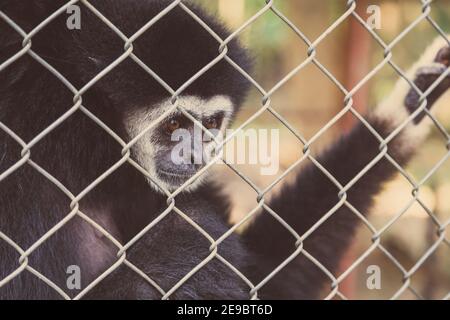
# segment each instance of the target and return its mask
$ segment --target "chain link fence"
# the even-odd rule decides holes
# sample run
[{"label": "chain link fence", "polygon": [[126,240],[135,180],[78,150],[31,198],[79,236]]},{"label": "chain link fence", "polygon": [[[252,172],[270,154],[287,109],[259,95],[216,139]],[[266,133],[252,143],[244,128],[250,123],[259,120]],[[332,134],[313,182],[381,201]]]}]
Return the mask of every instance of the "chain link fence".
[{"label": "chain link fence", "polygon": [[[389,66],[402,78],[414,86],[403,70],[393,61],[393,49],[417,25],[425,21],[431,25],[442,38],[447,39],[445,33],[430,15],[433,8],[432,1],[421,0],[422,13],[390,43],[385,43],[381,38],[356,11],[358,1],[341,2],[346,9],[317,39],[310,39],[278,8],[276,0],[261,1],[260,10],[223,40],[181,0],[175,0],[129,38],[87,0],[71,0],[40,23],[31,32],[26,32],[4,12],[0,11],[0,18],[11,27],[23,38],[22,49],[5,61],[0,61],[0,73],[8,72],[6,68],[27,54],[59,79],[73,94],[73,106],[30,141],[25,141],[5,124],[0,121],[0,129],[17,142],[22,148],[20,160],[0,174],[0,182],[24,166],[30,166],[64,193],[71,201],[65,217],[30,247],[22,248],[12,239],[0,231],[0,239],[8,244],[20,254],[19,266],[4,279],[0,279],[0,288],[22,273],[29,272],[51,287],[65,299],[70,299],[68,294],[30,264],[28,257],[74,217],[78,216],[100,232],[117,247],[117,261],[78,294],[74,299],[80,299],[106,277],[120,266],[125,265],[155,288],[167,299],[190,278],[213,259],[219,260],[248,284],[249,298],[257,299],[259,290],[293,259],[301,254],[323,271],[330,280],[327,299],[346,298],[339,285],[373,252],[378,249],[392,262],[403,276],[403,284],[391,298],[399,298],[404,292],[409,291],[420,298],[411,281],[414,275],[441,245],[450,247],[450,240],[447,233],[450,220],[443,221],[419,198],[419,191],[429,178],[437,172],[450,156],[450,151],[434,166],[422,180],[417,181],[403,168],[398,165],[387,153],[387,144],[409,123],[406,122],[385,139],[380,137],[354,106],[353,96],[385,66]],[[219,155],[175,191],[171,192],[158,184],[147,171],[130,157],[130,149],[150,130],[156,126],[176,109],[203,129],[206,134],[215,139],[210,132],[178,103],[178,99],[188,87],[220,61],[225,61],[246,78],[261,95],[261,106],[226,139],[216,143],[223,146],[262,114],[268,111],[296,137],[303,147],[303,155],[269,186],[262,190],[248,177],[231,164],[225,164],[253,189],[257,195],[256,207],[218,239],[213,238],[187,215],[177,207],[176,197],[190,184],[217,162],[224,161]],[[124,41],[123,54],[81,88],[77,88],[47,61],[33,50],[32,38],[54,19],[63,14],[73,5],[83,5],[93,13],[119,37]],[[78,194],[74,194],[46,170],[33,161],[31,149],[53,131],[76,112],[82,112],[120,144],[123,157]],[[172,106],[145,130],[130,141],[125,141],[83,105],[83,94],[123,61],[129,57],[171,94]],[[100,183],[125,163],[129,164],[161,188],[167,196],[167,209],[124,246],[103,228],[80,210],[79,202]],[[217,42],[217,57],[207,64],[179,88],[172,88],[156,73],[139,59],[133,52],[133,42],[176,7],[180,8],[207,31]],[[163,288],[126,258],[126,251],[138,241],[167,215],[176,213],[210,241],[210,255],[206,258],[168,290]],[[239,36],[258,19],[271,10],[308,48],[306,59],[269,90],[264,88],[228,56],[227,44]],[[247,221],[253,217],[261,208],[265,209],[296,238],[296,250],[259,283],[252,283],[244,274],[218,253],[218,246]],[[279,215],[266,205],[265,196],[289,174],[306,160],[310,161],[339,188],[339,202],[304,234],[297,234]],[[345,95],[342,109],[311,138],[307,139],[272,107],[271,98],[285,84],[309,65],[314,66]],[[346,185],[340,185],[328,171],[315,158],[310,147],[347,113],[351,113],[369,129],[380,141],[380,154]],[[384,59],[349,91],[317,58],[317,48],[333,31],[350,18],[354,18],[373,38],[384,51]],[[372,235],[372,245],[364,252],[339,276],[334,275],[304,249],[302,243],[323,223],[340,208],[345,206],[360,218]],[[413,196],[410,202],[386,224],[378,229],[361,213],[348,202],[346,193],[354,185],[374,166],[383,158],[391,162],[410,183]],[[412,268],[405,268],[381,242],[382,235],[414,204],[419,204],[427,213],[432,220],[438,237],[415,264]],[[450,135],[438,119],[428,114],[447,142],[447,151],[450,147]],[[428,91],[420,94],[423,98],[439,84],[438,80]],[[450,300],[450,292],[441,298]]]}]

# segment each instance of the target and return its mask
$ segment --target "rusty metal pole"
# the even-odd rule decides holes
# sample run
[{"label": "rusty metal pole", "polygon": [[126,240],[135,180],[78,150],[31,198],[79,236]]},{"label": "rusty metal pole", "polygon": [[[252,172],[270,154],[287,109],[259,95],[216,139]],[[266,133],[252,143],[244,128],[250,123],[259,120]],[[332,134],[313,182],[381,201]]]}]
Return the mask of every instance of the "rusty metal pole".
[{"label": "rusty metal pole", "polygon": [[[370,53],[371,43],[370,34],[352,17],[349,21],[348,29],[347,48],[347,52],[345,64],[346,76],[345,85],[347,90],[351,90],[362,78],[370,72]],[[359,113],[364,114],[367,112],[369,93],[367,84],[361,88],[353,97],[354,102],[353,106]],[[355,296],[356,284],[356,276],[352,273],[340,284],[340,291],[347,297],[351,298]],[[341,263],[341,270],[344,271],[354,262],[356,255],[354,248],[350,248]],[[351,130],[355,124],[356,118],[348,112],[343,119],[341,129],[344,133]],[[368,4],[367,0],[358,1],[357,13],[362,17],[366,16],[366,11]]]}]

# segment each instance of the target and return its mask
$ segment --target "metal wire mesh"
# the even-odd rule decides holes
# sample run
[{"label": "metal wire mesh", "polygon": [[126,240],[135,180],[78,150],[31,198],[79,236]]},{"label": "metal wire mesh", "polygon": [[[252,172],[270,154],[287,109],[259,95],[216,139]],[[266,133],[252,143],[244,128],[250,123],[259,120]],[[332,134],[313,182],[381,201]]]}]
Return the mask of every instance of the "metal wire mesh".
[{"label": "metal wire mesh", "polygon": [[[23,38],[22,49],[0,64],[0,72],[7,72],[6,68],[25,55],[29,55],[61,81],[73,94],[73,106],[44,130],[27,142],[0,121],[0,129],[16,141],[22,148],[20,160],[0,174],[0,182],[23,166],[30,166],[63,192],[71,201],[65,217],[28,248],[22,248],[0,230],[0,237],[20,254],[17,269],[0,281],[0,288],[23,272],[30,272],[66,299],[71,299],[67,293],[29,264],[28,257],[40,246],[74,217],[78,216],[100,232],[117,247],[117,261],[78,294],[74,299],[81,299],[96,285],[120,266],[125,265],[158,290],[166,300],[190,278],[213,259],[218,259],[249,286],[249,298],[257,299],[259,290],[293,259],[301,254],[319,268],[330,280],[330,291],[326,298],[347,298],[340,290],[340,284],[375,250],[381,250],[403,275],[403,284],[391,298],[396,299],[408,290],[420,297],[411,283],[411,278],[440,245],[450,246],[450,240],[446,235],[450,221],[441,221],[418,196],[420,189],[450,156],[450,150],[429,172],[421,181],[417,181],[389,156],[387,145],[414,118],[414,114],[386,138],[380,136],[354,107],[352,96],[384,67],[389,66],[419,92],[423,101],[448,73],[444,74],[427,92],[422,93],[400,67],[393,62],[393,48],[418,24],[426,20],[448,42],[445,33],[431,17],[432,1],[421,0],[423,12],[390,43],[385,43],[356,11],[356,0],[346,2],[346,11],[327,28],[317,39],[311,40],[278,9],[275,0],[262,1],[260,10],[226,38],[222,39],[181,0],[175,0],[129,38],[87,0],[71,0],[27,33],[4,13],[0,11],[0,17]],[[128,163],[150,180],[152,176],[130,157],[130,149],[151,129],[156,126],[174,110],[178,110],[195,123],[207,134],[215,138],[206,128],[179,105],[178,98],[194,82],[222,59],[245,77],[261,95],[261,107],[224,141],[215,143],[223,145],[265,112],[269,112],[298,139],[303,146],[303,155],[267,188],[262,189],[231,164],[225,163],[232,170],[257,193],[257,203],[254,209],[216,240],[176,206],[176,198],[184,189],[217,162],[225,160],[218,156],[175,191],[171,192],[152,180],[167,195],[167,208],[128,243],[122,245],[103,228],[80,210],[79,202],[93,189],[122,165]],[[47,61],[33,50],[32,38],[72,4],[84,5],[124,41],[123,54],[81,88],[76,88]],[[118,142],[122,149],[122,158],[78,194],[74,194],[48,172],[32,160],[31,148],[76,112],[82,112]],[[128,57],[132,59],[170,93],[172,106],[151,125],[130,141],[124,141],[103,122],[83,106],[83,94]],[[217,42],[218,56],[207,64],[179,88],[172,88],[159,76],[133,53],[133,42],[176,7],[180,8],[206,30]],[[171,212],[175,212],[210,242],[210,254],[166,292],[153,280],[126,258],[127,250]],[[268,11],[272,12],[308,46],[307,58],[274,86],[267,91],[228,56],[228,44]],[[265,209],[296,238],[296,250],[259,283],[252,283],[244,274],[218,253],[218,246],[261,209]],[[271,97],[285,84],[308,65],[313,65],[325,75],[345,96],[343,108],[310,139],[304,137],[271,106]],[[308,158],[339,190],[339,202],[304,234],[299,234],[265,203],[265,195]],[[346,185],[341,185],[316,159],[311,151],[311,146],[347,113],[352,113],[379,140],[380,152],[369,164]],[[348,92],[336,78],[317,58],[317,47],[333,30],[353,16],[368,32],[384,51],[384,59]],[[363,223],[372,234],[372,244],[350,267],[337,277],[328,270],[313,256],[303,248],[303,242],[340,208],[344,206],[351,210]],[[375,228],[369,220],[347,201],[347,191],[382,159],[390,161],[409,182],[413,193],[413,199],[385,225],[380,229]],[[381,237],[416,202],[426,211],[434,223],[438,237],[412,268],[406,269],[381,243]],[[450,135],[433,115],[422,105],[418,112],[426,111],[447,141],[447,149],[450,149]],[[450,299],[450,293],[442,299]]]}]

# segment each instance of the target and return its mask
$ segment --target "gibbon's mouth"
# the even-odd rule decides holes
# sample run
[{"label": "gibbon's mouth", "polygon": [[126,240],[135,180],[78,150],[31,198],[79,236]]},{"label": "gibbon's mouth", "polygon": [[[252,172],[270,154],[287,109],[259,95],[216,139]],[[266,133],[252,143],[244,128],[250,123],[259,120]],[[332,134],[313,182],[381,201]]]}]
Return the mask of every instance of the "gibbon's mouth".
[{"label": "gibbon's mouth", "polygon": [[183,173],[171,171],[163,170],[160,169],[158,172],[159,177],[166,182],[168,182],[174,184],[181,184],[183,183],[193,176],[196,172],[187,173]]}]

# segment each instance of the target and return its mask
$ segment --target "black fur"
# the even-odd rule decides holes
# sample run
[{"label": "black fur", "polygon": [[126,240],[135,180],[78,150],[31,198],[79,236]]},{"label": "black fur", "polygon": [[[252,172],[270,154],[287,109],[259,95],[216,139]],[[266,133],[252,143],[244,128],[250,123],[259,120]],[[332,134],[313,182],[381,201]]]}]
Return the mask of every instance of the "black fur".
[{"label": "black fur", "polygon": [[[121,146],[82,112],[77,111],[31,149],[31,159],[50,173],[76,195],[121,158]],[[0,74],[0,121],[28,142],[73,106],[73,94],[52,74],[26,54]],[[123,53],[124,42],[82,5],[82,30],[67,31],[64,13],[32,38],[33,49],[73,83],[79,89]],[[218,55],[218,43],[180,8],[176,8],[134,42],[134,53],[171,86],[176,89]],[[0,183],[0,230],[25,249],[29,247],[70,212],[70,198],[26,163]],[[126,163],[80,200],[80,210],[96,221],[123,243],[127,242],[167,208],[166,197],[154,191],[140,173]],[[173,211],[127,251],[127,258],[167,291],[210,254],[210,242]],[[30,255],[28,264],[65,289],[67,265],[75,264],[81,266],[83,288],[116,261],[117,249],[77,215]],[[128,58],[83,95],[83,105],[126,140],[126,135],[123,123],[124,113],[134,108],[148,107],[169,95],[160,85]],[[256,284],[295,250],[295,239],[264,211],[243,235],[232,235],[218,247],[218,252]],[[268,204],[301,235],[339,201],[337,188],[314,166],[310,164],[298,177],[293,185],[287,187]],[[364,126],[359,126],[319,158],[319,162],[331,172],[341,184],[345,184],[376,156],[379,144]],[[249,299],[249,287],[217,259],[213,259],[175,292],[170,299]],[[305,249],[331,271],[336,272],[340,259],[351,241],[359,220],[347,209],[341,208],[305,241]],[[193,192],[179,195],[175,200],[176,205],[216,240],[228,230],[229,203],[218,187],[211,182]],[[330,283],[317,268],[300,255],[258,292],[260,298],[318,298],[325,285]],[[118,27],[125,35],[130,36],[171,2],[159,0],[91,0],[92,4]],[[245,97],[248,81],[222,60],[183,93],[205,97],[221,94],[230,95],[238,107]],[[123,265],[91,290],[85,298],[122,299],[159,299],[161,294]],[[52,0],[1,0],[0,8],[27,32],[66,2]],[[395,168],[383,160],[348,191],[348,200],[365,215],[383,182],[395,175]],[[0,289],[0,299],[55,299],[61,296],[26,270]],[[0,21],[0,63],[20,50],[22,39],[5,22]],[[0,131],[0,174],[20,159],[21,147],[4,132]],[[0,240],[0,280],[19,266],[17,252]],[[251,64],[247,53],[235,40],[229,44],[229,56],[247,71]],[[229,33],[217,20],[191,4],[187,4],[224,39]],[[403,165],[411,155],[400,153],[395,139],[390,146],[390,154]],[[372,121],[372,125],[383,135],[389,134],[386,124]],[[73,297],[79,292],[67,291]]]}]

